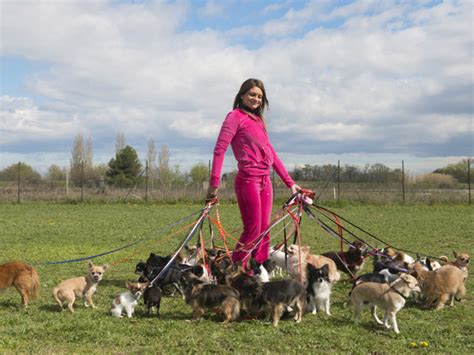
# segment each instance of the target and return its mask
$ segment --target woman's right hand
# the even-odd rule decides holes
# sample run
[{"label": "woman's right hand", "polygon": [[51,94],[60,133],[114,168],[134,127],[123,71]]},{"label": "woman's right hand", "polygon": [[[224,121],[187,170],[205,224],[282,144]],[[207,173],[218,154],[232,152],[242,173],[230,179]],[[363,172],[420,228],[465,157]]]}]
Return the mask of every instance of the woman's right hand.
[{"label": "woman's right hand", "polygon": [[217,192],[218,188],[217,187],[209,186],[208,191],[207,189],[206,200],[206,204],[208,203],[217,197]]}]

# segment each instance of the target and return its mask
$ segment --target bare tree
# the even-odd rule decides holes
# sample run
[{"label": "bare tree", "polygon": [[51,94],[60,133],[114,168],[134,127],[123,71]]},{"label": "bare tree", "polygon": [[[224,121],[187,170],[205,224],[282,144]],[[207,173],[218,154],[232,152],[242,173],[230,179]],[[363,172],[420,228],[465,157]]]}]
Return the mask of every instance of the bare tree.
[{"label": "bare tree", "polygon": [[120,152],[121,150],[125,148],[126,144],[125,136],[123,132],[118,132],[116,136],[115,148],[115,152],[116,154]]},{"label": "bare tree", "polygon": [[162,187],[170,187],[172,182],[172,178],[173,174],[169,166],[169,149],[167,145],[162,145],[161,149],[158,155],[158,166],[157,173],[159,181]]},{"label": "bare tree", "polygon": [[84,151],[85,153],[83,134],[77,134],[74,139],[73,148],[71,153],[70,166],[70,171],[71,181],[76,185],[80,185],[81,181],[82,167],[84,160]]},{"label": "bare tree", "polygon": [[147,159],[148,163],[148,170],[150,171],[150,175],[154,178],[156,171],[156,150],[155,141],[153,138],[149,138],[148,141],[148,151],[146,159]]}]

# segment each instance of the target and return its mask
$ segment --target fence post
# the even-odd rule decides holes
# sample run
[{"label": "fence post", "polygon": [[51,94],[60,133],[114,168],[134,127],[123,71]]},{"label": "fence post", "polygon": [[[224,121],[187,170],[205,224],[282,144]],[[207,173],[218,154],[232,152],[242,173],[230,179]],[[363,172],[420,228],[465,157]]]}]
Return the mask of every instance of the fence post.
[{"label": "fence post", "polygon": [[69,170],[66,170],[66,196],[70,195],[69,194]]},{"label": "fence post", "polygon": [[402,202],[404,205],[405,201],[405,179],[404,164],[404,160],[402,160]]},{"label": "fence post", "polygon": [[337,201],[339,201],[340,191],[340,160],[338,160],[337,173]]},{"label": "fence post", "polygon": [[81,164],[81,202],[83,202],[84,192],[84,162],[82,159]]},{"label": "fence post", "polygon": [[472,202],[471,197],[471,184],[470,167],[470,159],[467,160],[468,176],[468,192],[469,204],[473,203]]},{"label": "fence post", "polygon": [[145,201],[149,202],[148,201],[148,177],[149,169],[148,160],[146,160],[145,175]]},{"label": "fence post", "polygon": [[17,202],[19,205],[21,198],[20,199],[21,194],[21,162],[18,162],[18,189]]}]

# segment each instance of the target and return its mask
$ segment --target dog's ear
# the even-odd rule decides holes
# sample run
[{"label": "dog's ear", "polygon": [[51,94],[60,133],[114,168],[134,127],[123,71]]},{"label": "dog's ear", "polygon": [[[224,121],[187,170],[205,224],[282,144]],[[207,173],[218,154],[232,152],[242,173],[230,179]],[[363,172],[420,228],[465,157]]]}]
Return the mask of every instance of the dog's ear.
[{"label": "dog's ear", "polygon": [[323,265],[321,268],[322,272],[324,272],[327,276],[329,273],[329,265],[327,264]]},{"label": "dog's ear", "polygon": [[108,269],[110,266],[109,264],[105,264],[101,267],[105,270],[104,271]]},{"label": "dog's ear", "polygon": [[89,260],[88,262],[88,266],[89,268],[93,268],[94,267],[94,263],[93,265],[92,261]]},{"label": "dog's ear", "polygon": [[129,289],[131,285],[132,284],[128,281],[126,281],[125,284],[125,288]]},{"label": "dog's ear", "polygon": [[429,271],[433,271],[431,264],[431,262],[429,258],[427,258],[426,261],[426,267],[427,267]]}]

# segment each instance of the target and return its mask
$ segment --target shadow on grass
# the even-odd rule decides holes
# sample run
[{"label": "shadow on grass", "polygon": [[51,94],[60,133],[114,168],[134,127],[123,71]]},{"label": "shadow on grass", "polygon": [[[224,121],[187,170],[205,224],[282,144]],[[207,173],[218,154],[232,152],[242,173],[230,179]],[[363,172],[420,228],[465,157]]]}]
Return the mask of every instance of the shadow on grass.
[{"label": "shadow on grass", "polygon": [[58,304],[54,304],[53,303],[49,304],[44,304],[38,307],[41,311],[51,312],[58,313],[62,312],[60,309]]}]

